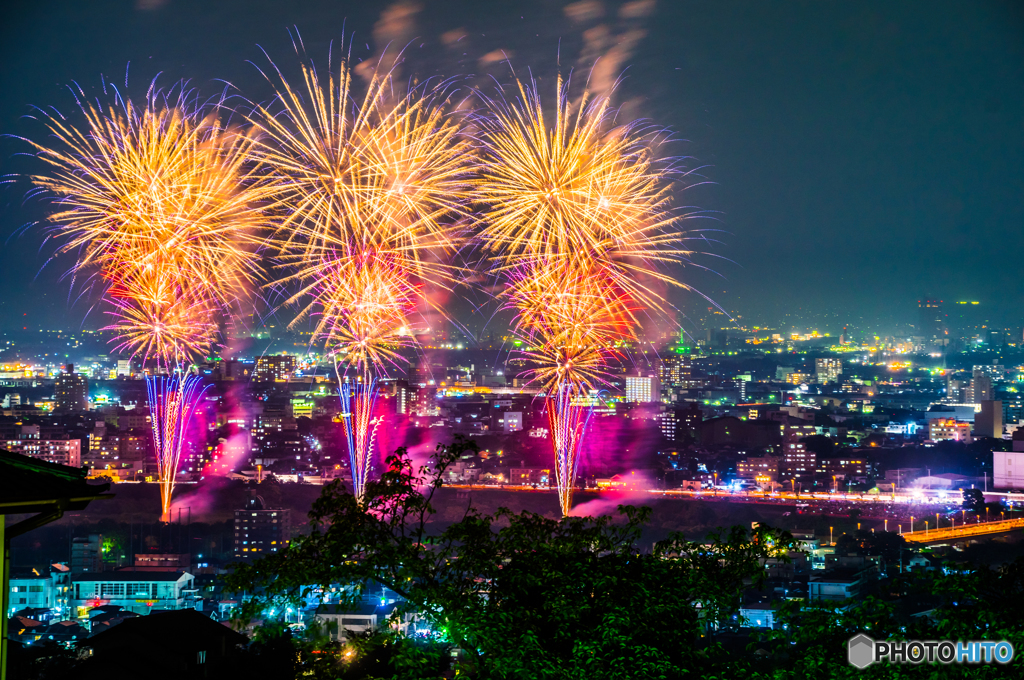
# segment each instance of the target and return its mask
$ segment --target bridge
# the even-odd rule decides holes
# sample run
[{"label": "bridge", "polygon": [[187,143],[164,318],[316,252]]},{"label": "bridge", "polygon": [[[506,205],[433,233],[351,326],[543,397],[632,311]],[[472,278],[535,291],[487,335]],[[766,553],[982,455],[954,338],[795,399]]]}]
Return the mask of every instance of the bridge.
[{"label": "bridge", "polygon": [[[1024,519],[1012,519],[978,523],[971,523],[964,525],[948,527],[937,529],[929,527],[923,531],[919,529],[912,532],[903,532],[902,536],[907,542],[924,543],[930,543],[944,541],[954,541],[979,536],[996,534],[1024,528]],[[924,522],[917,522],[914,527],[919,527]]]}]

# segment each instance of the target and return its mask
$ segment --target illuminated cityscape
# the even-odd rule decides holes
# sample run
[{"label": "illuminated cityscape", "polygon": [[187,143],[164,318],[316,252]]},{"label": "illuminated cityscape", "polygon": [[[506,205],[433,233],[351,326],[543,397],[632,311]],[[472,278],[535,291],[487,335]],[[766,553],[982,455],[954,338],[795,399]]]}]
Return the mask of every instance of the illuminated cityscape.
[{"label": "illuminated cityscape", "polygon": [[68,678],[663,678],[987,677],[1024,675],[1024,319],[1016,261],[1024,220],[1024,14],[1008,2],[937,11],[931,5],[798,7],[604,0],[480,4],[415,0],[190,7],[175,0],[141,0],[82,12],[63,1],[2,11],[6,24],[0,217],[6,239],[0,269],[0,508],[4,517],[0,680]]}]

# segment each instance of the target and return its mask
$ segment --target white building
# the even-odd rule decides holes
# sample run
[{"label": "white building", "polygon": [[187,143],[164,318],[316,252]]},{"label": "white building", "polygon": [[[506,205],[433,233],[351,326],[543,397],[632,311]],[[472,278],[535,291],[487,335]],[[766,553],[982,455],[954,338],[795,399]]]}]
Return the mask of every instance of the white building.
[{"label": "white building", "polygon": [[[994,489],[1024,489],[1024,451],[1013,451],[1007,452],[993,451]],[[1014,444],[1016,449],[1019,442],[1015,439]]]},{"label": "white building", "polygon": [[63,618],[69,614],[70,569],[62,564],[54,564],[48,573],[41,573],[35,569],[28,572],[14,573],[9,580],[8,617],[17,611],[27,608],[50,609],[54,617]]},{"label": "white building", "polygon": [[87,616],[88,609],[104,605],[117,605],[138,614],[145,614],[155,610],[174,610],[192,606],[197,592],[194,588],[194,576],[186,572],[152,572],[118,571],[114,572],[84,573],[74,576],[72,580],[71,602],[74,613],[79,617]]},{"label": "white building", "polygon": [[647,403],[660,401],[660,381],[656,375],[642,376],[640,375],[626,376],[625,401],[630,402]]},{"label": "white building", "polygon": [[512,433],[522,431],[523,427],[523,416],[522,412],[514,412],[510,411],[502,414],[503,433]]},{"label": "white building", "polygon": [[740,608],[739,614],[744,626],[754,628],[759,628],[774,629],[780,625],[778,618],[778,613],[776,603],[757,603],[755,604],[749,604]]},{"label": "white building", "polygon": [[816,378],[818,383],[822,384],[826,384],[838,382],[842,372],[842,360],[837,358],[818,358],[816,361]]},{"label": "white building", "polygon": [[[397,605],[393,602],[370,602],[360,604],[353,607],[345,607],[335,604],[322,604],[316,609],[315,619],[324,625],[334,641],[345,641],[351,633],[357,634],[380,628],[389,618]],[[414,618],[411,614],[405,614],[394,628],[399,632],[405,634]]]}]

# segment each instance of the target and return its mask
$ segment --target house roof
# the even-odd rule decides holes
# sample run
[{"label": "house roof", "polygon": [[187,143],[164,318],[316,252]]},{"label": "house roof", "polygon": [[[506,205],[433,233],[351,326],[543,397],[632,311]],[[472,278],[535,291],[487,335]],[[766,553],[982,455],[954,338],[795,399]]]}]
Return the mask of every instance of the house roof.
[{"label": "house roof", "polygon": [[87,470],[59,465],[0,449],[0,514],[18,514],[45,511],[60,503],[63,510],[82,510],[93,500],[112,496],[104,493],[110,488],[108,483],[93,485],[86,481]]},{"label": "house roof", "polygon": [[125,619],[141,616],[133,611],[123,611],[102,613],[96,616],[90,617],[90,624],[94,626],[99,623],[110,622],[114,622]]},{"label": "house roof", "polygon": [[34,633],[53,637],[56,639],[65,639],[69,637],[87,637],[89,633],[84,627],[73,621],[60,621],[49,626],[44,630],[36,629]]},{"label": "house roof", "polygon": [[8,620],[8,627],[23,628],[33,628],[41,626],[45,627],[43,623],[35,619],[24,616],[15,615],[15,616]]},{"label": "house roof", "polygon": [[316,614],[337,616],[340,615],[365,616],[376,615],[379,617],[385,617],[390,615],[397,605],[393,603],[386,605],[380,605],[376,603],[367,603],[363,602],[353,606],[347,606],[336,604],[322,604],[317,607]]},{"label": "house roof", "polygon": [[34,620],[39,616],[44,616],[50,612],[51,610],[47,608],[39,608],[25,607],[15,612],[13,616],[16,617],[21,617]]},{"label": "house roof", "polygon": [[172,643],[178,650],[209,649],[211,641],[223,639],[228,646],[248,644],[248,637],[214,621],[194,609],[151,612],[149,615],[126,619],[121,623],[90,638],[87,645],[96,650],[114,650],[126,647],[136,648],[140,645],[146,645]]},{"label": "house roof", "polygon": [[41,574],[33,572],[31,569],[19,569],[15,571],[13,569],[9,574],[9,580],[44,580],[48,581],[52,579],[49,573]]},{"label": "house roof", "polygon": [[114,572],[99,572],[83,573],[72,576],[72,580],[76,582],[175,582],[186,574],[191,577],[187,572],[181,571],[116,571]]}]

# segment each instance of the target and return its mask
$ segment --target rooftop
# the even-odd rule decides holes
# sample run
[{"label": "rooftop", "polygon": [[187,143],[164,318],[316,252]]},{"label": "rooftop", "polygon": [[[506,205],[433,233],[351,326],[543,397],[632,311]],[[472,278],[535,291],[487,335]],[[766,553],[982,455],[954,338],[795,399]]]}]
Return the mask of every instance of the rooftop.
[{"label": "rooftop", "polygon": [[92,500],[111,496],[104,494],[109,488],[109,484],[90,485],[86,480],[87,470],[59,465],[0,449],[0,514],[18,514],[45,511],[59,504],[64,511],[84,509]]},{"label": "rooftop", "polygon": [[155,571],[116,571],[112,572],[99,572],[76,574],[71,579],[76,582],[174,582],[178,580],[184,575],[191,577],[189,573],[181,571],[169,571],[165,572]]}]

